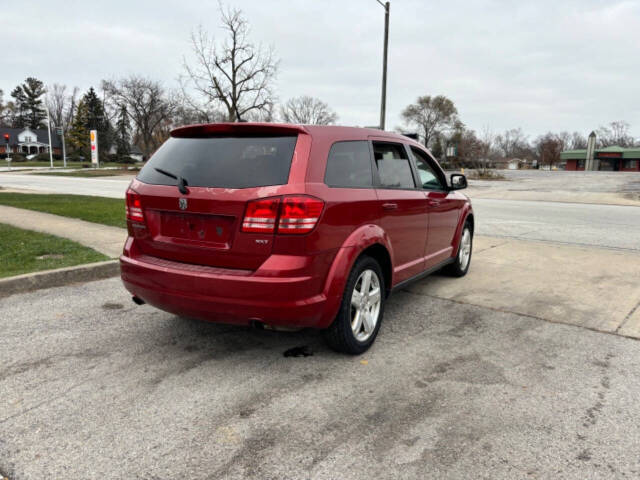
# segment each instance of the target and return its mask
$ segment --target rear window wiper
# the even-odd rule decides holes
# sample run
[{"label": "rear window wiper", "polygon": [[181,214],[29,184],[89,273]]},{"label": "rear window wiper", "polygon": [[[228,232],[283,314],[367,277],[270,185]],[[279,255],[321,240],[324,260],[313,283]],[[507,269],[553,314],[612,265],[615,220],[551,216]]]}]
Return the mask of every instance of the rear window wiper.
[{"label": "rear window wiper", "polygon": [[154,167],[154,170],[164,175],[174,179],[177,181],[177,186],[180,193],[185,194],[189,193],[187,188],[188,184],[186,179],[178,175],[176,175],[166,170],[160,168]]}]

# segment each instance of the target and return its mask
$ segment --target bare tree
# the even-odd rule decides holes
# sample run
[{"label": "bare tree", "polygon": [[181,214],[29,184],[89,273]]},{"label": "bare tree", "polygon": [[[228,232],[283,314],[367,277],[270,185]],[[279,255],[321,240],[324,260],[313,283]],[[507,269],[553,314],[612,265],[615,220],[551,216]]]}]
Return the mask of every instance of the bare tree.
[{"label": "bare tree", "polygon": [[579,149],[587,149],[587,139],[581,133],[577,132],[573,132],[570,139],[569,144],[565,145],[566,148],[574,150]]},{"label": "bare tree", "polygon": [[615,121],[610,123],[607,127],[601,126],[597,131],[598,144],[602,147],[612,146],[629,147],[634,145],[634,138],[629,134],[629,123],[625,121]]},{"label": "bare tree", "polygon": [[280,107],[280,114],[283,121],[287,123],[302,124],[331,125],[335,123],[338,117],[336,113],[331,110],[328,104],[316,98],[307,95],[289,99],[285,104]]},{"label": "bare tree", "polygon": [[479,177],[481,178],[490,176],[489,172],[492,158],[494,153],[494,149],[496,141],[496,136],[488,126],[484,126],[482,130],[476,146],[477,155],[474,160],[473,163]]},{"label": "bare tree", "polygon": [[62,128],[65,134],[69,129],[74,117],[79,89],[78,87],[74,87],[70,93],[67,93],[67,86],[55,83],[47,88],[47,96],[46,103],[50,113],[52,124],[57,128]]},{"label": "bare tree", "polygon": [[457,110],[453,102],[445,96],[440,95],[435,97],[427,96],[423,96],[418,98],[415,103],[408,106],[402,111],[402,116],[406,124],[418,128],[424,140],[424,145],[429,147],[433,139],[440,133],[454,129],[459,122],[457,114]]},{"label": "bare tree", "polygon": [[535,142],[536,150],[542,165],[547,165],[550,169],[561,161],[560,153],[565,149],[566,138],[565,140],[562,135],[555,134],[550,132],[539,137]]},{"label": "bare tree", "polygon": [[519,158],[527,156],[529,149],[527,137],[521,128],[508,129],[502,134],[496,136],[495,141],[497,148],[499,148],[502,154],[506,158]]},{"label": "bare tree", "polygon": [[[225,110],[228,121],[240,121],[251,115],[270,110],[275,102],[274,94],[271,87],[277,73],[278,63],[271,48],[266,49],[249,41],[249,26],[240,9],[225,9],[220,3],[220,11],[222,18],[222,26],[228,37],[221,43],[211,36],[200,26],[191,36],[192,49],[194,58],[190,64],[185,58],[183,64],[185,73],[180,80],[185,96],[193,89],[202,99],[201,109]],[[191,102],[195,108],[197,102]]]},{"label": "bare tree", "polygon": [[171,121],[176,105],[175,100],[171,94],[165,90],[159,82],[134,75],[117,81],[103,81],[102,86],[112,107],[117,106],[125,106],[128,114],[135,129],[134,137],[145,155],[148,156],[155,151],[167,136],[167,126]]}]

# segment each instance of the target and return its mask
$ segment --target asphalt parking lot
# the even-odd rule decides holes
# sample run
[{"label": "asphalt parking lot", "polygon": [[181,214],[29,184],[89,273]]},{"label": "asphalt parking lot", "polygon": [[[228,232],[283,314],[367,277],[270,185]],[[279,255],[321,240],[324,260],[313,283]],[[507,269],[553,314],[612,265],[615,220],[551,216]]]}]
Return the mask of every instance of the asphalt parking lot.
[{"label": "asphalt parking lot", "polygon": [[[640,345],[639,341],[404,291],[391,298],[380,336],[372,350],[362,357],[341,356],[327,349],[316,332],[280,333],[201,323],[132,304],[117,278],[8,297],[1,300],[0,355],[1,365],[0,471],[11,479],[75,478],[92,479],[244,479],[487,478],[559,478],[636,477],[640,471],[639,443]],[[299,345],[310,345],[315,355],[304,358],[284,358],[283,351]]]},{"label": "asphalt parking lot", "polygon": [[[372,349],[361,357],[343,356],[328,350],[318,332],[278,333],[202,323],[133,304],[117,278],[0,298],[0,475],[15,480],[52,478],[169,480],[177,478],[200,479],[529,478],[637,478],[640,473],[639,443],[640,263],[637,242],[637,209],[614,191],[597,191],[598,177],[588,178],[583,188],[568,189],[572,203],[559,203],[562,181],[583,181],[568,171],[554,177],[538,171],[538,192],[528,192],[529,172],[483,190],[468,189],[476,207],[478,227],[471,270],[462,280],[435,275],[404,289],[389,300],[380,336]],[[304,358],[284,358],[283,352],[297,346],[309,346],[315,355]],[[116,195],[125,183],[107,179],[100,185],[108,195]],[[619,189],[625,178],[609,180],[605,173],[602,189]],[[603,194],[616,205],[581,204],[585,198],[601,201]],[[77,188],[67,178],[60,188]]]},{"label": "asphalt parking lot", "polygon": [[511,200],[573,202],[595,204],[626,205],[640,206],[640,178],[636,172],[574,171],[514,170],[500,170],[499,173],[504,177],[504,181],[471,180],[467,194],[472,198]]}]

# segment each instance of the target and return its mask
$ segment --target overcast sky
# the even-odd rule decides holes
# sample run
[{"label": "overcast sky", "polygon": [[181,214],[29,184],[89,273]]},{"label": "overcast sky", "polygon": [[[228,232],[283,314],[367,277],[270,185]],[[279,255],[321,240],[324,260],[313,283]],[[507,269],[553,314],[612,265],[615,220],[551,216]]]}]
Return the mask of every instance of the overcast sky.
[{"label": "overcast sky", "polygon": [[[568,0],[506,1],[439,0],[392,0],[390,38],[387,127],[401,126],[400,111],[420,95],[445,95],[454,101],[465,124],[477,130],[487,126],[497,132],[520,126],[532,137],[547,131],[576,130],[584,133],[615,120],[628,120],[633,135],[640,138],[640,0],[624,1]],[[176,88],[183,55],[189,53],[189,32],[200,23],[210,32],[220,32],[216,0],[145,1],[113,0],[108,2],[3,0],[0,44],[4,45],[0,81],[6,100],[14,86],[30,75],[49,83],[55,82],[82,87],[99,86],[100,80],[134,73],[159,79],[169,88]],[[280,100],[308,93],[329,103],[345,125],[377,125],[379,114],[384,9],[374,0],[272,0],[239,0],[226,3],[241,8],[251,25],[253,40],[274,46],[281,63],[276,87]]]}]

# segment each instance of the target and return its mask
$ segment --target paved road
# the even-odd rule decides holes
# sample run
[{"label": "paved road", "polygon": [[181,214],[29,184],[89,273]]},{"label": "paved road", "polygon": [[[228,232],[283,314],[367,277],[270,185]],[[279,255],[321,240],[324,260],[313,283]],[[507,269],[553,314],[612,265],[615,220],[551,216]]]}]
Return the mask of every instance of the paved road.
[{"label": "paved road", "polygon": [[477,199],[472,199],[474,210],[477,216],[477,233],[484,235],[510,237],[531,240],[539,240],[571,244],[626,249],[640,251],[640,207],[528,201]]},{"label": "paved road", "polygon": [[[0,471],[12,480],[55,478],[112,479],[207,479],[530,478],[635,478],[639,475],[640,402],[640,343],[634,340],[401,291],[391,299],[378,343],[363,357],[342,356],[329,351],[315,333],[284,334],[197,323],[131,303],[117,279],[11,296],[0,301]],[[301,344],[311,345],[316,355],[306,358],[283,358],[282,351]]]},{"label": "paved road", "polygon": [[[601,205],[570,203],[483,199],[477,198],[472,201],[478,217],[478,234],[558,242],[581,245],[640,250],[640,208],[625,206]],[[116,178],[102,179],[23,175],[0,174],[0,186],[54,192],[122,198],[127,187],[131,178]]]},{"label": "paved road", "polygon": [[53,193],[101,196],[115,198],[124,198],[126,189],[131,180],[131,176],[125,179],[112,177],[100,178],[82,178],[20,174],[0,174],[0,186],[7,188],[31,190]]}]

